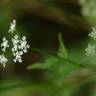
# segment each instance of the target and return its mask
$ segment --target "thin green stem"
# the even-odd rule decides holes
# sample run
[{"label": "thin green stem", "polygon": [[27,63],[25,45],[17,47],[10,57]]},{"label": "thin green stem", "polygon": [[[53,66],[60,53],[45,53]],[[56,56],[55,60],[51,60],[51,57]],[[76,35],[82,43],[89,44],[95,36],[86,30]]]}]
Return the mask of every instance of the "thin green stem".
[{"label": "thin green stem", "polygon": [[89,68],[83,64],[80,64],[76,62],[69,59],[63,58],[53,53],[43,51],[43,50],[36,48],[29,48],[33,51],[35,51],[40,53],[44,55],[57,57],[59,59],[65,62],[69,62],[70,64],[74,64],[80,67],[86,68],[84,67]]}]

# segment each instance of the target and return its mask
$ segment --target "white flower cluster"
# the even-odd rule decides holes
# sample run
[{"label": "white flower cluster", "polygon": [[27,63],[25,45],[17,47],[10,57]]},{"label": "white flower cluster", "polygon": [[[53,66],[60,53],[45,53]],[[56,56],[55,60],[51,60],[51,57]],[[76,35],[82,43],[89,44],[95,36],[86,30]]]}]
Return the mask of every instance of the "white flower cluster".
[{"label": "white flower cluster", "polygon": [[5,52],[7,47],[9,47],[8,43],[8,39],[7,41],[6,37],[4,37],[3,40],[2,44],[1,42],[2,51],[4,51]]},{"label": "white flower cluster", "polygon": [[15,57],[14,62],[18,62],[16,61],[21,62],[22,62],[21,56],[25,53],[27,53],[27,48],[28,50],[29,46],[27,43],[26,38],[24,35],[20,40],[18,36],[19,35],[15,35],[13,39],[12,37],[13,48],[12,49],[13,54]]},{"label": "white flower cluster", "polygon": [[1,56],[0,54],[0,62],[3,66],[4,68],[6,64],[6,63],[8,60],[4,55],[3,53]]},{"label": "white flower cluster", "polygon": [[16,31],[16,27],[15,29],[16,25],[16,20],[13,20],[12,24],[11,22],[10,24],[10,28],[8,32],[10,33],[14,33],[12,32]]},{"label": "white flower cluster", "polygon": [[92,24],[92,25],[96,25],[96,0],[78,0],[81,6],[81,10],[82,14],[85,18],[87,17],[88,22]]},{"label": "white flower cluster", "polygon": [[88,36],[95,40],[96,40],[96,30],[93,26],[92,31],[92,32],[88,34]]},{"label": "white flower cluster", "polygon": [[[1,47],[4,54],[5,53],[7,48],[10,47],[12,48],[10,48],[14,58],[13,62],[14,60],[15,64],[17,62],[21,63],[22,61],[22,55],[25,53],[27,53],[29,47],[30,47],[27,43],[26,36],[23,36],[21,39],[16,33],[14,36],[13,32],[14,34],[16,30],[15,26],[16,28],[16,20],[13,20],[12,24],[11,22],[10,24],[10,28],[8,32],[8,33],[12,33],[13,38],[12,36],[11,40],[12,38],[11,42],[9,42],[8,41],[5,36],[2,41],[4,42],[1,43]],[[0,54],[0,64],[4,65],[2,66],[5,67],[7,62],[8,62],[8,60],[3,53],[1,56]],[[10,44],[11,43],[11,46]]]},{"label": "white flower cluster", "polygon": [[[96,45],[92,44],[89,43],[87,48],[85,49],[86,55],[87,56],[92,55],[96,55]],[[92,28],[92,32],[87,35],[92,38],[92,39],[96,41],[96,29],[94,28]]]}]

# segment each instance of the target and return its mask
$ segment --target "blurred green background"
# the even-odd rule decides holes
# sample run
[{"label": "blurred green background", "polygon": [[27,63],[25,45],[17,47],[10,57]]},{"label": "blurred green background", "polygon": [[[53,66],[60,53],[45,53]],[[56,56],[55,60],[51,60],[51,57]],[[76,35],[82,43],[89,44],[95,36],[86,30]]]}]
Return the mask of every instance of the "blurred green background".
[{"label": "blurred green background", "polygon": [[6,65],[6,68],[2,68],[1,64],[0,67],[0,96],[96,96],[96,78],[95,74],[96,60],[95,56],[86,57],[84,51],[86,47],[88,42],[90,41],[87,35],[91,30],[91,26],[96,26],[96,0],[0,0],[0,43],[4,35],[5,36],[6,36],[10,26],[10,21],[11,23],[13,19],[16,19],[17,23],[17,24],[16,28],[21,36],[25,35],[27,36],[28,44],[30,44],[31,48],[29,49],[28,53],[23,56],[23,62],[22,64],[16,63],[18,64],[11,64]]}]

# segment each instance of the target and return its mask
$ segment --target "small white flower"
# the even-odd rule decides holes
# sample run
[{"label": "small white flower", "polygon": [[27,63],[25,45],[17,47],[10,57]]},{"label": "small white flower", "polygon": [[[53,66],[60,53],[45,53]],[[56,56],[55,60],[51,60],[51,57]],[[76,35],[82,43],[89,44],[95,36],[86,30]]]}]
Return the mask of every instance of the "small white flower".
[{"label": "small white flower", "polygon": [[16,27],[15,29],[16,25],[16,20],[13,20],[12,24],[11,22],[10,24],[10,28],[8,32],[10,33],[14,33],[12,32],[16,31]]},{"label": "small white flower", "polygon": [[18,38],[19,38],[17,34],[16,36],[15,34],[14,39],[18,40]]},{"label": "small white flower", "polygon": [[22,40],[20,40],[20,44],[19,49],[23,50],[24,53],[27,53],[27,49],[30,47],[27,43],[25,35],[24,37],[23,35]]},{"label": "small white flower", "polygon": [[26,41],[26,36],[23,36],[22,39],[24,41]]},{"label": "small white flower", "polygon": [[[15,52],[18,50],[18,46],[16,45],[14,45],[14,47],[12,49],[13,52]],[[13,50],[14,50],[15,51],[13,51]]]},{"label": "small white flower", "polygon": [[6,66],[6,62],[9,60],[2,54],[1,56],[0,54],[0,62],[3,66],[4,68]]},{"label": "small white flower", "polygon": [[21,55],[23,55],[23,52],[21,51],[18,53]]},{"label": "small white flower", "polygon": [[8,39],[7,41],[6,37],[4,37],[3,40],[2,44],[1,42],[2,51],[4,51],[5,52],[7,47],[9,47],[8,43]]},{"label": "small white flower", "polygon": [[14,63],[15,62],[16,64],[17,60],[20,64],[22,61],[21,57],[22,53],[17,51],[15,55]]},{"label": "small white flower", "polygon": [[15,35],[13,39],[12,37],[13,48],[12,49],[11,48],[12,52],[16,52],[18,50],[18,46],[19,42],[20,42],[18,38],[19,38],[18,35]]},{"label": "small white flower", "polygon": [[96,47],[95,45],[88,44],[88,46],[85,50],[86,54],[86,56],[93,55],[95,55],[96,53],[96,49],[95,51]]},{"label": "small white flower", "polygon": [[92,31],[92,32],[87,35],[89,36],[95,40],[96,40],[96,30],[93,26]]},{"label": "small white flower", "polygon": [[16,34],[13,39],[12,37],[12,41],[14,45],[17,45],[19,42],[18,36]]}]

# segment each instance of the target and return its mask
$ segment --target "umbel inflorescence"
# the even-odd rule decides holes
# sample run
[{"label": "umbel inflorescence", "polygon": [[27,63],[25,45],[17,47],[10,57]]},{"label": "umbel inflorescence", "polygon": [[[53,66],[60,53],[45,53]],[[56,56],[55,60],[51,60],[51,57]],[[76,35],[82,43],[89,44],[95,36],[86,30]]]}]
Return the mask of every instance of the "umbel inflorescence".
[{"label": "umbel inflorescence", "polygon": [[[93,44],[89,43],[87,48],[85,49],[86,55],[86,56],[95,55],[96,55],[96,44]],[[93,26],[92,31],[92,32],[87,35],[90,37],[95,41],[96,41],[96,30]]]},{"label": "umbel inflorescence", "polygon": [[8,62],[8,56],[7,58],[6,54],[7,49],[10,49],[10,51],[13,57],[13,62],[17,63],[15,62],[17,62],[21,63],[22,61],[22,55],[25,53],[27,53],[29,47],[31,47],[27,44],[26,37],[27,36],[23,36],[22,39],[18,34],[16,30],[16,20],[13,20],[12,24],[11,22],[10,24],[10,28],[8,32],[8,33],[11,37],[11,41],[9,38],[4,37],[2,40],[2,42],[0,46],[2,50],[2,54],[0,56],[0,64],[4,65],[2,66],[5,67],[7,62]]}]

